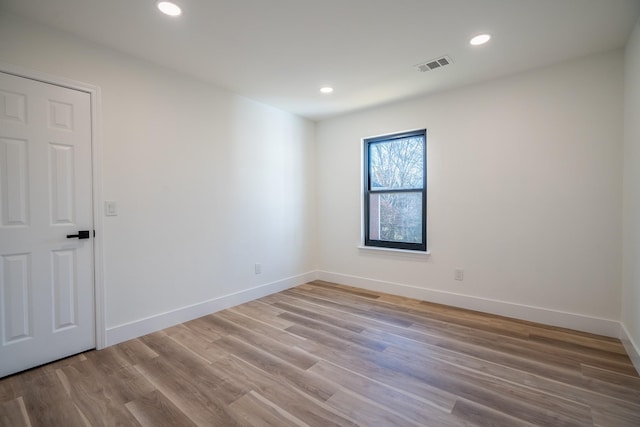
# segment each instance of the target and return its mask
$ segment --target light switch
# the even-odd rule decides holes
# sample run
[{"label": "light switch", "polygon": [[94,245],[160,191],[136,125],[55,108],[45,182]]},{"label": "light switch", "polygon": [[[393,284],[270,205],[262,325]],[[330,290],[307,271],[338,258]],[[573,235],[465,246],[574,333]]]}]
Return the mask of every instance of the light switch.
[{"label": "light switch", "polygon": [[114,201],[105,201],[105,216],[116,216],[118,215],[117,210],[117,203]]}]

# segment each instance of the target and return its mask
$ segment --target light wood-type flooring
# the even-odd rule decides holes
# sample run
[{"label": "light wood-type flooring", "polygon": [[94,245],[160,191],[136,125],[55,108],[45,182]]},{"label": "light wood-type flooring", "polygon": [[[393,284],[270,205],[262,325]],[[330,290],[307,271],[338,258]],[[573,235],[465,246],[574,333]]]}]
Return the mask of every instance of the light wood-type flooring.
[{"label": "light wood-type flooring", "polygon": [[91,351],[0,380],[0,425],[5,426],[237,426],[496,426],[640,426],[640,379],[618,340],[316,281],[99,351]]}]

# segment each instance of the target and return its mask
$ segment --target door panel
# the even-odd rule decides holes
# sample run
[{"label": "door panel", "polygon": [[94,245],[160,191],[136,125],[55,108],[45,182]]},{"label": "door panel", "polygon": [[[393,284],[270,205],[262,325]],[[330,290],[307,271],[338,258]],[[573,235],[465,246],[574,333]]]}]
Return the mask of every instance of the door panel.
[{"label": "door panel", "polygon": [[73,192],[74,186],[73,174],[74,170],[73,159],[74,155],[73,146],[68,146],[50,143],[49,146],[49,169],[51,174],[50,181],[51,184],[52,212],[51,224],[73,224],[74,220],[73,216],[74,212],[74,196]]},{"label": "door panel", "polygon": [[0,141],[0,171],[2,171],[0,178],[3,187],[0,191],[2,198],[0,202],[2,209],[0,212],[0,224],[3,226],[22,226],[27,225],[28,202],[27,185],[28,174],[27,153],[27,145],[26,140],[3,138]]},{"label": "door panel", "polygon": [[54,251],[51,253],[52,257],[53,275],[54,313],[54,331],[56,331],[76,325],[75,319],[77,310],[75,298],[76,292],[76,284],[75,273],[76,269],[75,254],[75,249],[69,250]]},{"label": "door panel", "polygon": [[90,97],[87,93],[10,75],[0,72],[0,299],[0,377],[95,347],[95,330],[93,264],[93,239],[82,240],[66,238],[82,229],[93,230]]},{"label": "door panel", "polygon": [[29,254],[22,254],[18,255],[8,255],[2,257],[2,269],[4,274],[0,278],[0,286],[3,291],[3,321],[5,326],[3,337],[3,344],[10,344],[13,342],[31,337],[31,323],[32,311],[30,301],[30,259]]}]

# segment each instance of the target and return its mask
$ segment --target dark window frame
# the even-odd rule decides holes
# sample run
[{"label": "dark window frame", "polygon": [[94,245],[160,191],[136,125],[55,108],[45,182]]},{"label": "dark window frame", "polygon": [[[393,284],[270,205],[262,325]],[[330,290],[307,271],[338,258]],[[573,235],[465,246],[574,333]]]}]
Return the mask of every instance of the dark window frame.
[{"label": "dark window frame", "polygon": [[[364,163],[364,207],[363,211],[364,217],[364,247],[371,247],[427,252],[427,140],[426,129],[419,130],[409,131],[363,139]],[[423,163],[423,173],[422,188],[382,189],[378,189],[372,188],[370,172],[370,145],[382,142],[391,142],[395,140],[410,138],[411,137],[422,137],[424,154]],[[421,193],[422,201],[421,205],[422,233],[422,242],[418,243],[391,241],[370,238],[370,195],[375,194],[417,193],[417,192]]]}]

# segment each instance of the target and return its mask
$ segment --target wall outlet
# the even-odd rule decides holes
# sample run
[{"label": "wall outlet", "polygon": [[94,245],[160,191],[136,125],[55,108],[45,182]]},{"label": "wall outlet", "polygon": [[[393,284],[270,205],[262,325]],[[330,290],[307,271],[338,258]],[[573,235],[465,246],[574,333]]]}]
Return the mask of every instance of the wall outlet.
[{"label": "wall outlet", "polygon": [[254,266],[254,270],[256,275],[258,275],[262,273],[262,267],[260,263],[256,263]]},{"label": "wall outlet", "polygon": [[463,281],[464,277],[464,270],[462,269],[455,269],[454,272],[454,279],[457,281]]}]

